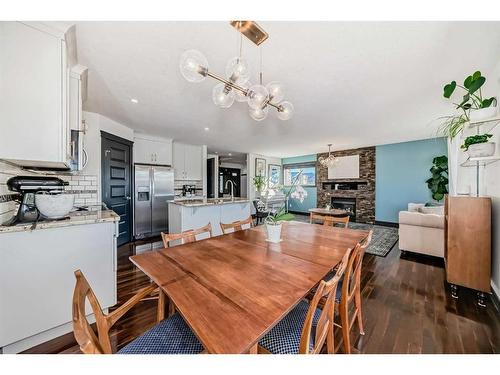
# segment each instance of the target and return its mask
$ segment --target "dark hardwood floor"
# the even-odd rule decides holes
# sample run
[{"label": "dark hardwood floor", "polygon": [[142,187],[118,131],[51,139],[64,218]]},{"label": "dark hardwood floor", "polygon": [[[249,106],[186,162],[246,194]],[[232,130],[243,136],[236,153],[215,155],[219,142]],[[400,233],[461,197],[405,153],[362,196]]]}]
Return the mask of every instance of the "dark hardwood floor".
[{"label": "dark hardwood floor", "polygon": [[[365,329],[365,336],[360,336],[354,327],[351,339],[356,353],[480,353],[487,354],[500,352],[500,314],[490,300],[485,309],[477,306],[474,291],[460,289],[458,301],[451,298],[445,280],[445,274],[442,261],[438,259],[401,253],[397,244],[385,258],[367,254],[363,260],[362,292]],[[118,250],[118,305],[122,304],[140,288],[149,284],[149,279],[128,260],[129,256],[144,251],[151,251],[148,242],[140,242],[121,246]],[[156,301],[144,301],[126,314],[111,331],[112,341],[115,348],[119,348],[155,324],[156,308]],[[24,353],[80,353],[72,333],[70,333],[30,349]]]}]

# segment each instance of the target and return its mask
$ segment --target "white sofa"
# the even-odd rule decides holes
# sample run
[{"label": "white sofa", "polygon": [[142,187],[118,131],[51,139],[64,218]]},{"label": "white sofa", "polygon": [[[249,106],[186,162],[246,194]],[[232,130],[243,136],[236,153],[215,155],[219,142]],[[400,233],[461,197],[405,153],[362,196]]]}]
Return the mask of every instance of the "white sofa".
[{"label": "white sofa", "polygon": [[444,216],[444,206],[434,207],[424,207],[424,204],[416,204],[410,203],[408,206],[408,211],[403,211],[399,212],[399,246],[401,250],[430,255],[443,258],[444,256],[444,227],[445,223]]}]

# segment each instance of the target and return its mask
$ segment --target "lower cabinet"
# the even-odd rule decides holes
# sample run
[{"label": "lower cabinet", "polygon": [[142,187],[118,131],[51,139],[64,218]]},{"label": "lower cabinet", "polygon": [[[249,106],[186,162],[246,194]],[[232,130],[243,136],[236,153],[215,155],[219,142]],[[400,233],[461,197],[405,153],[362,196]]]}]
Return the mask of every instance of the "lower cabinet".
[{"label": "lower cabinet", "polygon": [[478,291],[478,303],[484,302],[482,293],[491,293],[491,199],[487,197],[446,197],[445,208],[445,253],[446,277],[452,288],[452,297],[457,297],[457,286],[461,286]]},{"label": "lower cabinet", "polygon": [[116,304],[116,240],[117,226],[113,221],[104,223],[86,224],[22,232],[0,233],[0,347],[3,353],[17,353],[61,335],[72,331],[72,299],[75,282],[74,271],[80,269],[88,280],[97,297],[102,308],[106,309]]}]

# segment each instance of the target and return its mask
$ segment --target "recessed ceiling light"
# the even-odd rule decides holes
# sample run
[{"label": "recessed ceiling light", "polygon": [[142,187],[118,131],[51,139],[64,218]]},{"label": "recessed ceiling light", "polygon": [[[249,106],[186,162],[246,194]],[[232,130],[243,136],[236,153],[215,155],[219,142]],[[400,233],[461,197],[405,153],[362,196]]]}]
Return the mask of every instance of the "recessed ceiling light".
[{"label": "recessed ceiling light", "polygon": [[218,154],[218,152],[216,151],[213,153]]},{"label": "recessed ceiling light", "polygon": [[207,127],[204,128],[205,131],[209,131],[210,129]]},{"label": "recessed ceiling light", "polygon": [[131,100],[132,103],[137,104],[139,101],[137,99],[133,98]]},{"label": "recessed ceiling light", "polygon": [[232,153],[228,153],[228,156],[232,156]]}]

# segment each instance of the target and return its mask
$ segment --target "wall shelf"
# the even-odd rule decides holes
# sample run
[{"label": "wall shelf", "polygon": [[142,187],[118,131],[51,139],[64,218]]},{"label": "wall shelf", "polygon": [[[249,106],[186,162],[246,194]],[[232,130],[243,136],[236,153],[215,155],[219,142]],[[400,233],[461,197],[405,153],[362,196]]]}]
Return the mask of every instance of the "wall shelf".
[{"label": "wall shelf", "polygon": [[475,122],[469,122],[468,127],[472,129],[472,128],[476,128],[482,126],[487,126],[488,130],[480,130],[486,132],[491,132],[499,123],[500,125],[500,117],[496,117],[492,118]]},{"label": "wall shelf", "polygon": [[463,167],[476,167],[479,162],[479,166],[485,166],[489,164],[493,163],[499,160],[500,160],[500,156],[488,156],[490,157],[486,157],[468,158],[465,162],[461,163],[462,168]]}]

